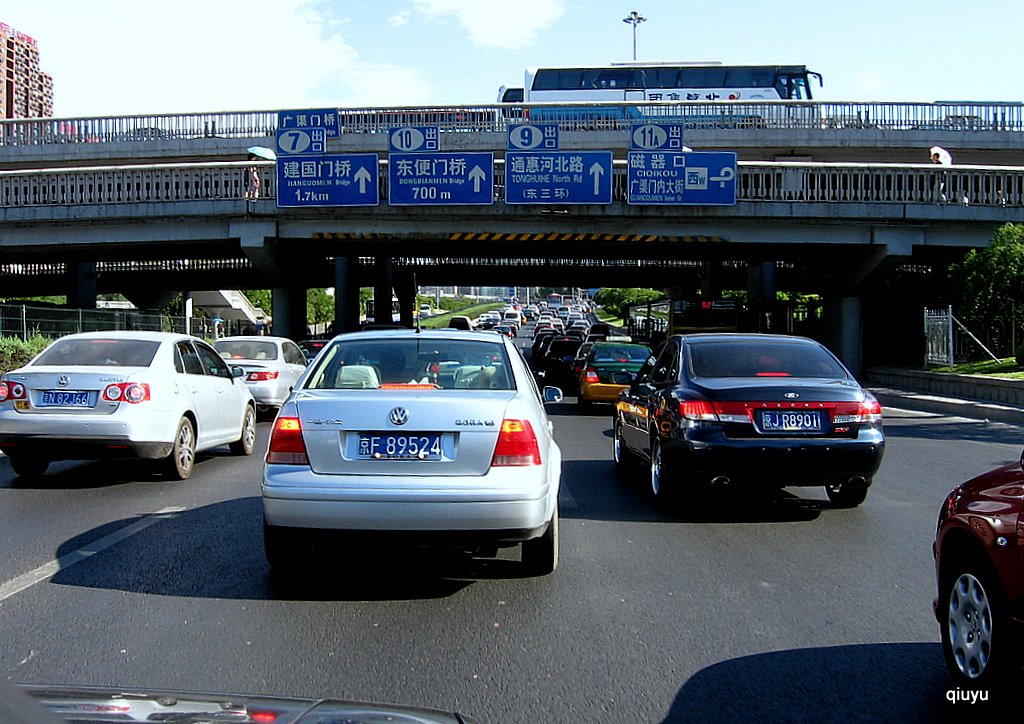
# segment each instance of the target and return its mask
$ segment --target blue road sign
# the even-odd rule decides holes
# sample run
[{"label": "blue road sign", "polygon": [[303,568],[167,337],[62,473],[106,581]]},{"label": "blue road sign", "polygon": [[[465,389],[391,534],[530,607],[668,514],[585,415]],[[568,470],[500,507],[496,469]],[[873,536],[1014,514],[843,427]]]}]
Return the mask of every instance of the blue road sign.
[{"label": "blue road sign", "polygon": [[683,124],[665,124],[643,123],[633,125],[630,133],[631,150],[662,150],[679,152],[683,150]]},{"label": "blue road sign", "polygon": [[337,109],[312,109],[308,110],[287,110],[278,112],[278,130],[298,129],[305,130],[323,128],[327,137],[336,137],[340,135],[340,121]]},{"label": "blue road sign", "polygon": [[694,152],[630,151],[627,176],[628,190],[627,203],[631,205],[736,205],[736,154],[732,152]]},{"label": "blue road sign", "polygon": [[276,135],[276,148],[278,157],[305,155],[321,155],[326,153],[326,130],[322,128],[284,128],[278,127]]},{"label": "blue road sign", "polygon": [[375,206],[379,204],[379,160],[377,154],[341,154],[334,155],[290,157],[279,158],[277,164],[277,207],[354,206]]},{"label": "blue road sign", "polygon": [[559,124],[520,124],[508,126],[507,149],[511,150],[532,151],[550,151],[559,149]]},{"label": "blue road sign", "polygon": [[610,204],[612,200],[612,151],[590,151],[518,152],[508,151],[505,156],[505,204]]},{"label": "blue road sign", "polygon": [[440,151],[439,138],[439,129],[435,126],[403,126],[389,129],[389,153],[433,153]]},{"label": "blue road sign", "polygon": [[428,154],[390,154],[388,166],[389,186],[389,204],[397,206],[411,205],[489,205],[494,203],[494,187],[493,153],[466,153],[453,152]]}]

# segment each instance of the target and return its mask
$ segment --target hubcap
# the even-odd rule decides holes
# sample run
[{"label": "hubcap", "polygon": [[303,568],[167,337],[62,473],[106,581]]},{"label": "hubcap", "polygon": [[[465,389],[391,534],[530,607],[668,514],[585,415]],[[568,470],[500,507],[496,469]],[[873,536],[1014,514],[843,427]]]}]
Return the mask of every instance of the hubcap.
[{"label": "hubcap", "polygon": [[192,465],[194,456],[193,447],[193,440],[192,429],[190,425],[186,423],[181,426],[178,439],[178,459],[180,468],[184,471],[190,470]]},{"label": "hubcap", "polygon": [[948,629],[950,644],[954,658],[960,671],[969,678],[979,678],[984,672],[991,656],[992,636],[992,614],[990,604],[982,583],[974,576],[969,573],[963,573],[955,582],[950,593],[948,617]]},{"label": "hubcap", "polygon": [[254,447],[256,434],[255,425],[255,414],[251,409],[246,412],[244,435],[244,443],[247,450],[250,450]]},{"label": "hubcap", "polygon": [[613,458],[616,463],[621,462],[621,447],[622,443],[621,438],[621,428],[616,424],[613,439]]},{"label": "hubcap", "polygon": [[651,473],[651,487],[652,491],[655,496],[659,495],[661,486],[662,466],[661,452],[659,443],[655,442],[652,446]]}]

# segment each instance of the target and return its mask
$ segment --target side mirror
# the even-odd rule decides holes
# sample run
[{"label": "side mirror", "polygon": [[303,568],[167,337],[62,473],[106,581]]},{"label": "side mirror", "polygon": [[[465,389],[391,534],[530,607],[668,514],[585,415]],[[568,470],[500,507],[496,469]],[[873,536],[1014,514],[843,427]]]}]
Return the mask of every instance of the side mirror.
[{"label": "side mirror", "polygon": [[247,374],[242,366],[234,365],[230,367],[232,378],[238,378],[243,377]]},{"label": "side mirror", "polygon": [[542,392],[544,403],[554,403],[561,402],[563,398],[563,394],[561,388],[550,386],[545,386]]}]

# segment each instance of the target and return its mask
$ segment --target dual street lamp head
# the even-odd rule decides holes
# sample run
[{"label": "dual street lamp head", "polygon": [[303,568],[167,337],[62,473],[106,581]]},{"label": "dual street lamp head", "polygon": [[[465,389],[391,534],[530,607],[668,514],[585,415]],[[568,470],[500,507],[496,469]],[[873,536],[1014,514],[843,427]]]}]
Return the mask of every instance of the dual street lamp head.
[{"label": "dual street lamp head", "polygon": [[633,41],[633,60],[636,61],[636,29],[639,24],[646,21],[645,17],[641,16],[638,12],[634,10],[625,18],[623,18],[623,22],[632,25]]}]

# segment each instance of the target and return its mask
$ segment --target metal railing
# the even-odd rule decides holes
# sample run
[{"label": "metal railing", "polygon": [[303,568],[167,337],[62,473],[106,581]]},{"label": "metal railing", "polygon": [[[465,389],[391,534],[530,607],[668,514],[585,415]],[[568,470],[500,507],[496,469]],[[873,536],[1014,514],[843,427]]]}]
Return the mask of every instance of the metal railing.
[{"label": "metal railing", "polygon": [[[739,202],[764,202],[850,204],[924,204],[943,203],[993,207],[1024,207],[1024,167],[972,166],[939,166],[931,164],[875,164],[767,162],[742,162],[738,163],[737,198]],[[245,194],[245,169],[253,164],[246,162],[115,166],[107,167],[0,171],[0,208],[90,205],[160,204],[195,201],[241,200]],[[624,202],[628,195],[626,161],[614,161],[613,199]],[[272,162],[261,163],[263,180],[259,197],[270,200],[276,197],[276,176]],[[495,161],[495,201],[504,200],[505,173],[503,161]],[[387,161],[380,161],[380,198],[384,204],[388,196]]]},{"label": "metal railing", "polygon": [[[96,331],[123,330],[184,332],[186,318],[129,310],[73,309],[16,304],[0,304],[0,337],[11,337],[25,340],[34,335],[54,338],[73,333]],[[215,334],[211,320],[194,316],[190,323],[191,334],[202,337],[211,337]]]},{"label": "metal railing", "polygon": [[[1017,102],[979,102],[963,101],[924,103],[797,101],[670,101],[635,103],[547,103],[456,106],[338,108],[341,133],[383,133],[399,125],[436,125],[444,132],[504,132],[509,125],[529,121],[555,122],[567,130],[624,130],[637,120],[652,119],[681,123],[688,129],[731,130],[769,129],[831,132],[856,129],[980,132],[1024,132],[1024,104]],[[57,144],[150,143],[155,141],[218,138],[250,139],[275,136],[278,110],[251,111],[2,120],[0,124],[0,146],[40,146]]]}]

